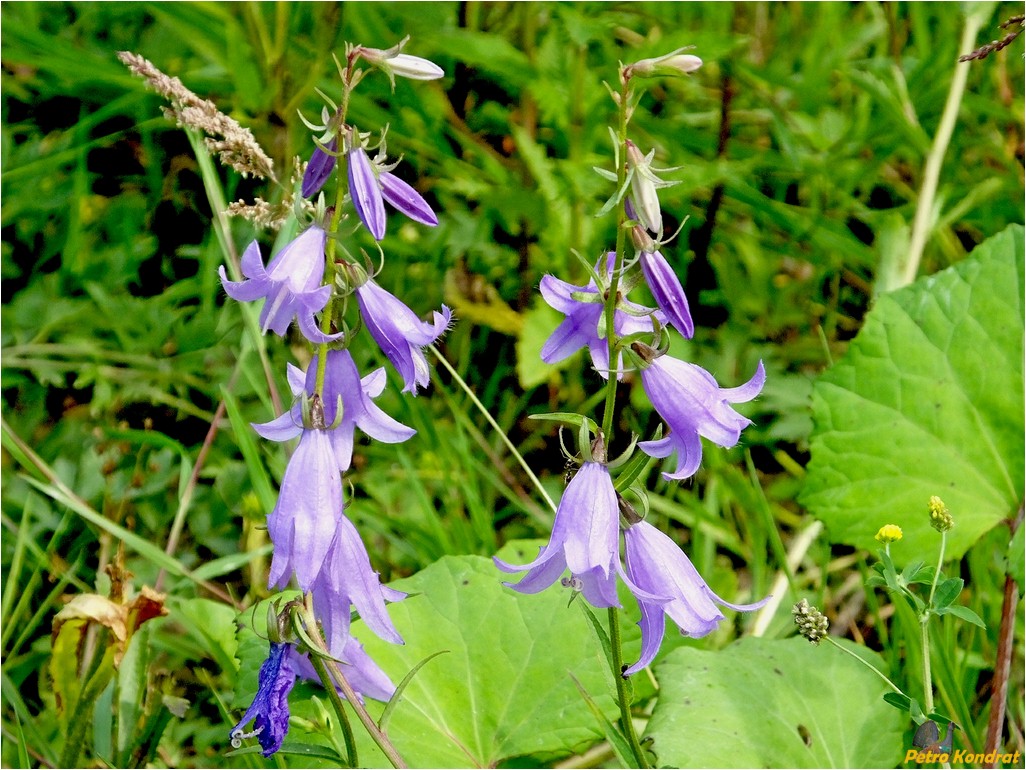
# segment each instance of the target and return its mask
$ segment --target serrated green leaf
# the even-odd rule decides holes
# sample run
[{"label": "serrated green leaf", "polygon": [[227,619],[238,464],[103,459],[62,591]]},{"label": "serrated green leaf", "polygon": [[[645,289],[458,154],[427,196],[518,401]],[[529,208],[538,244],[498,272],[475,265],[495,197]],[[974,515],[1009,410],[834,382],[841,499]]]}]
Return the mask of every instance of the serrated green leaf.
[{"label": "serrated green leaf", "polygon": [[1015,512],[1024,483],[1023,366],[1023,227],[1014,225],[980,245],[964,262],[879,299],[846,355],[815,384],[813,399],[816,426],[812,439],[812,458],[801,502],[827,525],[830,540],[869,549],[880,526],[890,523],[901,525],[905,537],[891,552],[902,560],[936,551],[938,535],[930,528],[925,506],[932,495],[940,495],[955,518],[956,526],[948,534],[948,555],[958,559],[985,531]]},{"label": "serrated green leaf", "polygon": [[[609,690],[609,671],[596,637],[576,608],[566,606],[566,593],[555,588],[535,595],[521,595],[502,585],[503,575],[488,558],[449,555],[408,579],[394,583],[395,588],[420,594],[389,606],[390,615],[405,640],[405,646],[389,645],[366,632],[359,621],[353,627],[369,654],[397,681],[426,656],[443,649],[452,651],[422,669],[409,685],[390,722],[389,736],[410,767],[493,767],[511,757],[526,756],[544,762],[579,751],[602,739],[592,717],[581,705],[580,696],[569,674],[578,679],[610,719],[618,712]],[[376,767],[387,760],[359,732],[361,761]],[[516,561],[524,556],[513,543],[504,550],[506,559]]]},{"label": "serrated green leaf", "polygon": [[[682,647],[670,652],[655,670],[662,689],[645,736],[653,738],[659,767],[763,767],[769,762],[773,767],[887,767],[899,764],[903,751],[903,718],[880,702],[886,685],[866,668],[831,646],[813,647],[798,637],[785,640],[745,638],[718,652]],[[866,657],[865,649],[843,639],[838,642]],[[883,660],[870,653],[876,667],[883,668]]]}]

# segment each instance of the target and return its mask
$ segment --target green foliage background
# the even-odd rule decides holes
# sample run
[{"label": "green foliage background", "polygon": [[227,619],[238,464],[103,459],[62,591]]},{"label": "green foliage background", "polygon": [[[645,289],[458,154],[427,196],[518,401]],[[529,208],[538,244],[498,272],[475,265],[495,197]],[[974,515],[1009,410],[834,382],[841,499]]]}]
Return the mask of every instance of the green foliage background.
[{"label": "green foliage background", "polygon": [[[263,599],[269,546],[262,525],[284,468],[285,454],[248,434],[246,424],[273,416],[259,356],[266,355],[282,393],[285,368],[303,349],[247,336],[238,306],[226,302],[215,272],[223,260],[200,167],[184,133],[160,116],[161,102],[115,60],[116,50],[135,50],[249,127],[283,170],[313,148],[296,110],[314,118],[321,107],[314,88],[335,92],[332,57],[347,40],[385,48],[409,33],[411,52],[441,64],[446,79],[428,84],[368,77],[352,105],[351,120],[366,130],[389,124],[389,148],[441,216],[437,229],[390,223],[384,284],[419,312],[448,303],[459,320],[440,347],[557,498],[565,465],[552,424],[527,420],[531,413],[575,408],[597,390],[598,379],[580,354],[553,368],[536,360],[541,343],[558,321],[535,291],[546,272],[584,282],[574,251],[593,258],[614,243],[612,224],[592,216],[612,191],[591,167],[612,165],[607,127],[615,114],[604,86],[625,63],[692,44],[706,65],[685,80],[654,81],[632,125],[632,136],[682,181],[660,197],[675,242],[664,250],[688,291],[698,331],[672,352],[708,368],[725,387],[741,383],[764,361],[768,386],[745,413],[756,422],[735,450],[710,447],[693,483],[672,486],[651,472],[652,521],[674,534],[718,594],[764,596],[778,574],[791,574],[780,609],[759,639],[732,645],[753,623],[742,616],[701,641],[670,639],[658,676],[675,676],[725,647],[716,665],[790,633],[790,601],[808,595],[833,617],[836,630],[872,647],[901,686],[919,692],[918,625],[908,608],[862,586],[876,524],[833,519],[794,569],[783,558],[811,524],[817,500],[806,488],[813,382],[848,349],[878,295],[893,285],[919,200],[924,164],[943,110],[967,9],[957,4],[595,3],[27,3],[3,4],[2,209],[3,567],[3,765],[54,764],[61,741],[51,679],[50,621],[66,596],[109,590],[108,566],[123,541],[134,586],[162,584],[171,613],[134,642],[130,670],[102,697],[120,705],[117,725],[95,721],[81,761],[189,766],[262,766],[252,753],[226,759],[227,738],[264,651],[250,638],[235,639],[235,611]],[[491,556],[507,541],[545,536],[552,518],[522,472],[449,375],[438,369],[426,394],[402,399],[393,379],[379,403],[419,433],[406,445],[357,445],[352,514],[384,579],[437,580],[440,570],[482,572],[485,561],[442,557]],[[981,242],[1024,220],[1022,39],[1005,51],[974,63],[942,171],[920,276],[958,267]],[[944,619],[935,638],[937,700],[961,724],[966,747],[983,746],[1007,561],[1023,564],[1002,520],[1022,516],[1021,240],[1017,230],[1018,261],[1003,280],[1018,281],[1009,373],[1004,410],[1018,410],[1018,431],[1002,438],[1001,453],[1014,455],[1010,488],[959,548],[964,602],[987,622],[985,632]],[[603,733],[575,689],[567,687],[568,734],[527,748],[478,746],[472,760],[531,766],[586,752]],[[849,704],[865,716],[867,745],[882,734],[895,743],[864,761],[897,763],[912,731],[864,680],[852,680],[869,701]],[[639,676],[639,719],[649,718],[659,753],[661,719],[715,730]],[[1009,700],[1010,748],[1023,735],[1022,616],[1018,613]],[[1022,6],[1002,2],[968,8],[985,17],[977,45],[1004,34],[996,26]],[[621,431],[649,432],[658,424],[635,381],[622,390],[637,409]],[[280,194],[219,168],[226,200]],[[786,647],[788,665],[835,667],[834,650]],[[231,223],[235,248],[272,239],[239,219]],[[304,726],[324,724],[313,688],[301,689]],[[898,561],[936,559],[928,540],[915,539]],[[166,714],[159,696],[188,699],[184,719]],[[166,722],[159,743],[135,745],[155,719]],[[559,654],[577,655],[576,649],[553,651],[547,676],[563,677]],[[573,609],[561,618],[583,639],[588,628]],[[600,675],[582,677],[605,709]],[[680,763],[690,749],[665,745],[667,762]],[[201,459],[197,459],[216,413],[218,431]],[[803,766],[786,741],[780,763]],[[960,352],[959,366],[991,367]],[[423,614],[423,598],[396,614]]]}]

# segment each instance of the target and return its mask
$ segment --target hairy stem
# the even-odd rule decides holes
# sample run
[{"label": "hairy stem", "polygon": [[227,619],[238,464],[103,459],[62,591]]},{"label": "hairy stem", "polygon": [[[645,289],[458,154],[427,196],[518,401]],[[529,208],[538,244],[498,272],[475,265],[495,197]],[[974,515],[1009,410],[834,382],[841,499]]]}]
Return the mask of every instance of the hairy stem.
[{"label": "hairy stem", "polygon": [[612,671],[616,686],[623,730],[637,761],[637,767],[646,770],[650,767],[644,750],[641,746],[633,722],[630,710],[631,705],[628,698],[627,684],[622,675],[623,664],[622,647],[617,608],[609,607],[608,614],[609,634],[613,660]]}]

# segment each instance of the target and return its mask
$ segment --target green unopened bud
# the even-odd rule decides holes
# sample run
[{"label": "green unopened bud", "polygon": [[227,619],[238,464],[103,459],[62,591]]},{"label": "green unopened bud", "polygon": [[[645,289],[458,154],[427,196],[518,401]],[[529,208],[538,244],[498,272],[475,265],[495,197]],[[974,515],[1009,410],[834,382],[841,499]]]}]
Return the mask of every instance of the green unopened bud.
[{"label": "green unopened bud", "polygon": [[656,251],[657,247],[654,241],[643,226],[637,225],[630,229],[631,240],[634,246],[638,251],[651,253]]},{"label": "green unopened bud", "polygon": [[928,508],[931,526],[939,532],[945,532],[953,528],[954,522],[952,515],[941,499],[936,496],[932,496],[929,501]]},{"label": "green unopened bud", "polygon": [[879,542],[885,544],[898,541],[903,538],[903,532],[899,526],[891,524],[887,524],[880,528],[874,538]]},{"label": "green unopened bud", "polygon": [[817,609],[809,604],[807,599],[802,598],[792,609],[794,620],[800,634],[814,645],[818,645],[827,634],[829,623],[825,615]]},{"label": "green unopened bud", "polygon": [[683,54],[679,52],[687,49],[680,49],[661,57],[643,59],[628,66],[625,73],[629,77],[654,77],[661,76],[678,77],[685,76],[699,69],[703,63],[699,57],[689,54]]}]

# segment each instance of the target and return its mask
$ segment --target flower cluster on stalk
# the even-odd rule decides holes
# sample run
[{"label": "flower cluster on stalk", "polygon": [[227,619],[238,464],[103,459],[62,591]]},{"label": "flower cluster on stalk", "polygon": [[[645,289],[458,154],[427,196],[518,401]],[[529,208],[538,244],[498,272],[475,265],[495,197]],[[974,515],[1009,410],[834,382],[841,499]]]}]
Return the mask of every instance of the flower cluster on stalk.
[{"label": "flower cluster on stalk", "polygon": [[[334,177],[339,188],[332,207],[319,200],[317,217],[265,264],[256,240],[245,251],[241,261],[242,280],[230,280],[224,266],[219,271],[227,295],[241,302],[264,301],[259,317],[260,329],[284,337],[293,324],[316,349],[305,371],[289,363],[287,375],[294,402],[282,415],[252,427],[261,437],[278,443],[299,439],[284,472],[276,505],[266,519],[273,550],[268,587],[282,590],[294,582],[303,593],[326,646],[322,651],[272,637],[269,655],[260,671],[258,695],[230,734],[234,745],[255,734],[266,757],[279,749],[288,727],[288,694],[297,677],[319,679],[310,655],[333,658],[356,695],[388,701],[396,687],[352,633],[351,618],[354,609],[369,630],[390,643],[404,643],[388,613],[386,603],[402,600],[406,595],[382,584],[357,530],[349,517],[342,475],[351,468],[356,428],[372,439],[388,443],[404,442],[416,432],[388,415],[374,402],[387,384],[384,367],[362,376],[350,351],[363,327],[403,380],[403,391],[413,393],[429,384],[429,368],[422,348],[433,343],[450,326],[451,312],[444,306],[426,323],[404,303],[375,282],[365,260],[356,260],[342,243],[339,226],[348,215],[378,243],[386,236],[385,202],[417,223],[433,226],[439,222],[433,210],[417,190],[394,174],[395,164],[387,163],[383,137],[372,160],[365,145],[369,136],[348,123],[345,109],[331,104],[301,182],[302,198],[321,195]],[[345,63],[340,65],[344,104],[365,73],[355,67],[361,60],[389,75],[424,80],[443,76],[432,62],[401,52],[405,42],[386,50],[347,45]],[[256,729],[250,734],[242,729],[252,721]]]},{"label": "flower cluster on stalk", "polygon": [[[695,332],[690,306],[679,278],[663,252],[665,243],[658,190],[670,184],[653,165],[654,151],[644,152],[624,134],[617,138],[618,172],[598,171],[619,189],[602,210],[619,212],[618,226],[628,232],[634,254],[610,252],[597,261],[587,285],[575,285],[547,274],[539,284],[543,300],[566,317],[543,345],[541,359],[553,364],[586,347],[594,368],[611,392],[610,372],[620,381],[629,367],[638,370],[647,399],[665,424],[666,433],[632,444],[621,460],[606,462],[603,431],[593,432],[584,416],[580,440],[583,463],[568,484],[556,511],[551,537],[534,561],[519,566],[495,559],[496,565],[506,573],[527,572],[523,579],[506,584],[521,593],[537,593],[559,580],[595,607],[619,607],[618,577],[635,597],[641,613],[642,648],[639,660],[623,668],[625,677],[652,663],[663,641],[666,615],[689,637],[709,635],[725,617],[720,607],[749,612],[764,605],[769,597],[750,604],[733,604],[714,593],[674,540],[641,517],[616,488],[611,470],[627,460],[635,447],[653,458],[675,457],[674,469],[663,474],[668,480],[686,480],[698,471],[702,458],[702,437],[722,447],[734,447],[750,421],[731,406],[754,399],[763,389],[766,374],[761,361],[748,382],[733,388],[721,388],[712,374],[696,364],[667,355],[670,327],[689,340]],[[629,119],[632,101],[628,87],[631,77],[685,75],[701,66],[699,58],[677,52],[621,68],[622,92],[613,97]],[[628,300],[629,292],[640,283],[646,285],[657,307],[647,307]],[[635,483],[630,489],[644,500],[646,491]],[[624,559],[619,558],[622,535]]]}]

